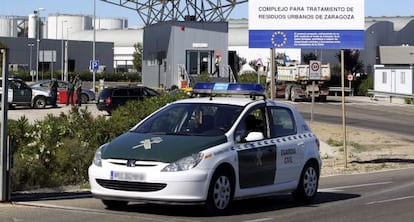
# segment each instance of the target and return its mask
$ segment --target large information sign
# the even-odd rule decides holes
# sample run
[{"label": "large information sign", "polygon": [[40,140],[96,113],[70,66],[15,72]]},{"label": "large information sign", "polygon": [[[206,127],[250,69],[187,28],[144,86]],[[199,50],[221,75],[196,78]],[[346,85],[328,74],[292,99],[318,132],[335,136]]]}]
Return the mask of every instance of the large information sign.
[{"label": "large information sign", "polygon": [[364,48],[364,0],[260,0],[249,0],[249,48],[300,48],[304,49],[308,48],[329,49],[359,49]]}]

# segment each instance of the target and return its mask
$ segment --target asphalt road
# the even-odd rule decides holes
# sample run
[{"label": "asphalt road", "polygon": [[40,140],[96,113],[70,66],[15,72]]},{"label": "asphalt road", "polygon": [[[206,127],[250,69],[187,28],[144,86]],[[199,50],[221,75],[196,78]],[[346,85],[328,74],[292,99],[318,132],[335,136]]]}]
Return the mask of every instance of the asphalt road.
[{"label": "asphalt road", "polygon": [[[345,109],[346,125],[354,127],[364,128],[402,135],[414,140],[414,105],[389,103],[385,100],[381,101],[374,101],[364,97],[347,97],[345,101]],[[335,124],[342,124],[342,102],[340,97],[328,97],[329,99],[327,103],[315,103],[313,111],[313,120],[319,122],[323,122]],[[293,103],[299,110],[306,120],[311,120],[311,102],[298,102]]]},{"label": "asphalt road", "polygon": [[27,221],[36,222],[62,221],[66,222],[77,221],[103,222],[110,221],[128,222],[133,221],[180,221],[193,222],[212,221],[247,222],[280,221],[288,222],[301,221],[333,221],[337,222],[348,221],[380,222],[393,221],[405,222],[413,221],[414,211],[414,170],[412,169],[396,170],[376,173],[334,176],[321,178],[319,192],[314,204],[304,204],[296,203],[290,195],[277,195],[270,197],[236,202],[227,216],[210,216],[205,214],[200,207],[178,206],[147,205],[140,203],[132,203],[125,209],[117,211],[105,209],[104,205],[98,200],[90,197],[88,193],[73,194],[73,196],[59,197],[48,196],[44,199],[34,196],[32,201],[27,196],[10,204],[0,204],[0,222],[18,221],[23,222]]}]

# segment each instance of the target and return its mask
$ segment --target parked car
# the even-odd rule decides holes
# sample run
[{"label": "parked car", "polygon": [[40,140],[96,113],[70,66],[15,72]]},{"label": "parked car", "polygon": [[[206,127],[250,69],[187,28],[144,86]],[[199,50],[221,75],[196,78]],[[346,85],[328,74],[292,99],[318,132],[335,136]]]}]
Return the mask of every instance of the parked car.
[{"label": "parked car", "polygon": [[100,92],[98,97],[97,106],[98,110],[107,112],[111,114],[113,110],[131,100],[142,100],[143,98],[157,96],[160,94],[158,92],[148,87],[144,86],[114,86],[110,87],[104,89]]},{"label": "parked car", "polygon": [[[96,96],[95,92],[89,89],[85,89],[83,86],[81,93],[81,97],[83,105],[84,104],[93,101],[95,101],[96,97]],[[50,79],[44,79],[46,80],[41,80],[37,82],[30,85],[32,88],[37,89],[41,88],[49,90],[48,89],[50,88],[48,88],[51,81]],[[58,84],[58,92],[61,91],[67,90],[67,88],[68,82],[66,81],[61,80],[57,80]]]},{"label": "parked car", "polygon": [[[28,85],[22,80],[14,77],[10,77],[8,83],[8,104],[10,109],[16,106],[27,106],[35,108],[45,108],[46,106],[51,104],[51,98],[49,90],[44,89],[40,88],[33,88]],[[2,92],[2,78],[0,78],[0,95]]]},{"label": "parked car", "polygon": [[[297,201],[310,201],[316,196],[322,162],[319,153],[319,141],[299,112],[293,105],[266,99],[263,88],[258,84],[204,83],[197,83],[193,88],[193,92],[199,94],[199,97],[181,100],[168,104],[150,115],[128,131],[98,148],[88,172],[91,191],[94,196],[100,199],[108,208],[123,209],[131,200],[146,203],[188,204],[203,204],[209,212],[221,214],[225,212],[234,200],[263,196],[270,196],[276,193],[291,193]],[[243,94],[231,97],[230,93]],[[223,98],[216,95],[227,94]]]}]

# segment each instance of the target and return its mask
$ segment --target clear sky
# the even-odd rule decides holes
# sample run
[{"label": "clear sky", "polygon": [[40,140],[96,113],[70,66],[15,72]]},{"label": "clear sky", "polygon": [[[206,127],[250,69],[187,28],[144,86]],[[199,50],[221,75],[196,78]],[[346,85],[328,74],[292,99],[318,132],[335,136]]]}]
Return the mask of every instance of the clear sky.
[{"label": "clear sky", "polygon": [[[25,16],[31,13],[38,8],[44,8],[45,10],[41,12],[41,16],[45,17],[49,14],[61,13],[64,14],[72,14],[93,15],[93,8],[94,0],[0,0],[0,15],[7,16],[11,15],[20,16]],[[414,16],[414,1],[410,0],[365,0],[365,16]],[[129,24],[130,27],[142,24],[135,11],[100,1],[101,0],[96,0],[96,14],[98,17],[123,18],[128,18]],[[235,18],[247,18],[248,4],[246,3],[237,6],[230,17]],[[143,2],[148,0],[139,0]]]}]

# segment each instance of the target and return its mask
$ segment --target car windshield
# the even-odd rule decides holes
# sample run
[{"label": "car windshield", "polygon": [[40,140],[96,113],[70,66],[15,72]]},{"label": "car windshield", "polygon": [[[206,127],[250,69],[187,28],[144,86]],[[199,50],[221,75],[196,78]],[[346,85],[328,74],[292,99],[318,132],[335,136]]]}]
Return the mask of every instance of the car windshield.
[{"label": "car windshield", "polygon": [[133,130],[133,132],[142,133],[178,135],[216,136],[222,135],[230,129],[242,111],[243,107],[239,106],[220,104],[192,103],[180,104],[173,104],[160,111],[148,119]]}]

